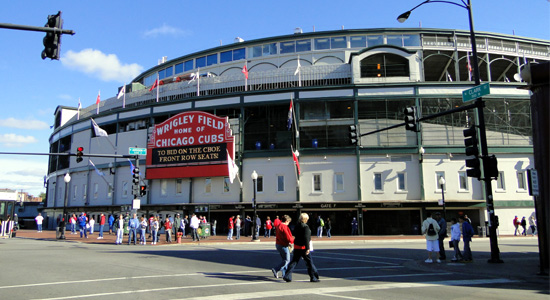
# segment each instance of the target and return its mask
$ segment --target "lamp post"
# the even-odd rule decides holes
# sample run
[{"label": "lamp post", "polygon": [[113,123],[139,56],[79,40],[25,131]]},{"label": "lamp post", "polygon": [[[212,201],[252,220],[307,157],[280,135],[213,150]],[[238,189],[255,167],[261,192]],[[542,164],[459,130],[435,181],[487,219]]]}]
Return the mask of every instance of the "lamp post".
[{"label": "lamp post", "polygon": [[[500,258],[500,254],[496,232],[498,225],[498,219],[495,213],[492,191],[491,178],[485,178],[484,164],[481,163],[481,173],[480,180],[484,181],[485,198],[486,202],[486,208],[489,219],[489,226],[491,257],[488,261],[490,263],[500,263],[504,262]],[[478,62],[477,49],[473,20],[471,0],[467,0],[467,4],[464,0],[460,0],[462,4],[450,1],[438,1],[426,0],[408,11],[400,15],[397,20],[402,23],[407,20],[413,10],[425,4],[434,3],[446,3],[461,7],[468,11],[470,34],[470,39],[472,47],[474,79],[476,87],[481,82]],[[482,162],[488,157],[488,152],[485,121],[483,109],[485,105],[481,97],[475,100],[476,108],[476,116],[478,127],[479,144],[481,152],[481,156]]]},{"label": "lamp post", "polygon": [[251,176],[253,183],[253,231],[252,240],[255,241],[259,241],[257,234],[258,229],[257,226],[257,219],[256,190],[256,184],[258,176],[257,172],[254,170],[251,175]]},{"label": "lamp post", "polygon": [[440,176],[438,181],[439,183],[442,195],[442,199],[443,213],[443,217],[446,221],[446,207],[444,193],[444,187],[446,182],[443,176]]},{"label": "lamp post", "polygon": [[68,187],[71,180],[71,177],[69,173],[66,173],[64,177],[65,187],[65,193],[63,211],[62,219],[60,225],[61,228],[60,239],[65,239],[66,221],[66,209],[68,201]]}]

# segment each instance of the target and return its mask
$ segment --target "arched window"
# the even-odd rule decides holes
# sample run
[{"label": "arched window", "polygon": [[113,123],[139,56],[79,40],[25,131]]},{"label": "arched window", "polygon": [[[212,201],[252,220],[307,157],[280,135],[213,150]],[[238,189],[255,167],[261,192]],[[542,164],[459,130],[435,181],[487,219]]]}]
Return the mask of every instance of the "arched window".
[{"label": "arched window", "polygon": [[384,77],[409,77],[409,63],[407,59],[401,56],[393,54],[387,53],[382,53],[369,56],[361,61],[361,78]]}]

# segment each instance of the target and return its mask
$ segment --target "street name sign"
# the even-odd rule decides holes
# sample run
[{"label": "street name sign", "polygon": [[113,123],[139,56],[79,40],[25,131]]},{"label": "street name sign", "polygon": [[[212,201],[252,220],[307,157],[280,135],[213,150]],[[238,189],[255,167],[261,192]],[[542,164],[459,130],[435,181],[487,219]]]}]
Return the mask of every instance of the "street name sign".
[{"label": "street name sign", "polygon": [[463,102],[467,102],[482,97],[482,96],[490,94],[490,88],[489,83],[485,83],[480,85],[479,85],[469,89],[463,91],[462,94],[462,98]]},{"label": "street name sign", "polygon": [[129,155],[147,155],[147,148],[141,148],[129,147]]}]

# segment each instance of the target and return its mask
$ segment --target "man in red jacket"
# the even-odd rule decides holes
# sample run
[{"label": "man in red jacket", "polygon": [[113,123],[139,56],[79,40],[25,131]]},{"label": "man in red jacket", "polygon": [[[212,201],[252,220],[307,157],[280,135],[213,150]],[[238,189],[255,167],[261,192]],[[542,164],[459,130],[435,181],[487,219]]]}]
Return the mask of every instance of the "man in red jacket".
[{"label": "man in red jacket", "polygon": [[279,278],[278,276],[278,272],[281,271],[284,277],[288,265],[290,261],[290,254],[292,245],[294,242],[294,238],[292,234],[288,225],[291,221],[291,217],[284,215],[281,220],[281,222],[277,228],[276,226],[276,248],[281,256],[282,260],[276,267],[272,268],[272,271],[275,278]]},{"label": "man in red jacket", "polygon": [[103,231],[105,223],[105,216],[102,212],[99,219],[99,237],[96,239],[103,239]]}]

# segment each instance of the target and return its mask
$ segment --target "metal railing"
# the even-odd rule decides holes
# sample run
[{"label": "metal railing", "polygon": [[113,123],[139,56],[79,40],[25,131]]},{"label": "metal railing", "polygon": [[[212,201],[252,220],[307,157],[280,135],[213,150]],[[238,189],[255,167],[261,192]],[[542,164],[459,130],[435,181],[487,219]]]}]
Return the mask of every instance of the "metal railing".
[{"label": "metal railing", "polygon": [[[334,64],[336,65],[302,66],[298,75],[295,68],[287,68],[258,72],[250,72],[246,90],[251,91],[258,91],[300,87],[347,85],[351,83],[351,66],[347,64]],[[244,75],[239,73],[238,75],[233,74],[213,77],[203,77],[194,80],[177,82],[161,85],[159,92],[159,102],[165,102],[200,96],[223,95],[234,93],[240,93],[245,91],[245,80]],[[125,107],[133,108],[150,103],[156,102],[156,90],[144,89],[127,93],[125,99]],[[116,109],[122,108],[124,100],[113,97],[99,103],[99,112],[104,112]],[[95,115],[98,108],[95,104],[81,109],[79,117],[84,118]]]}]

